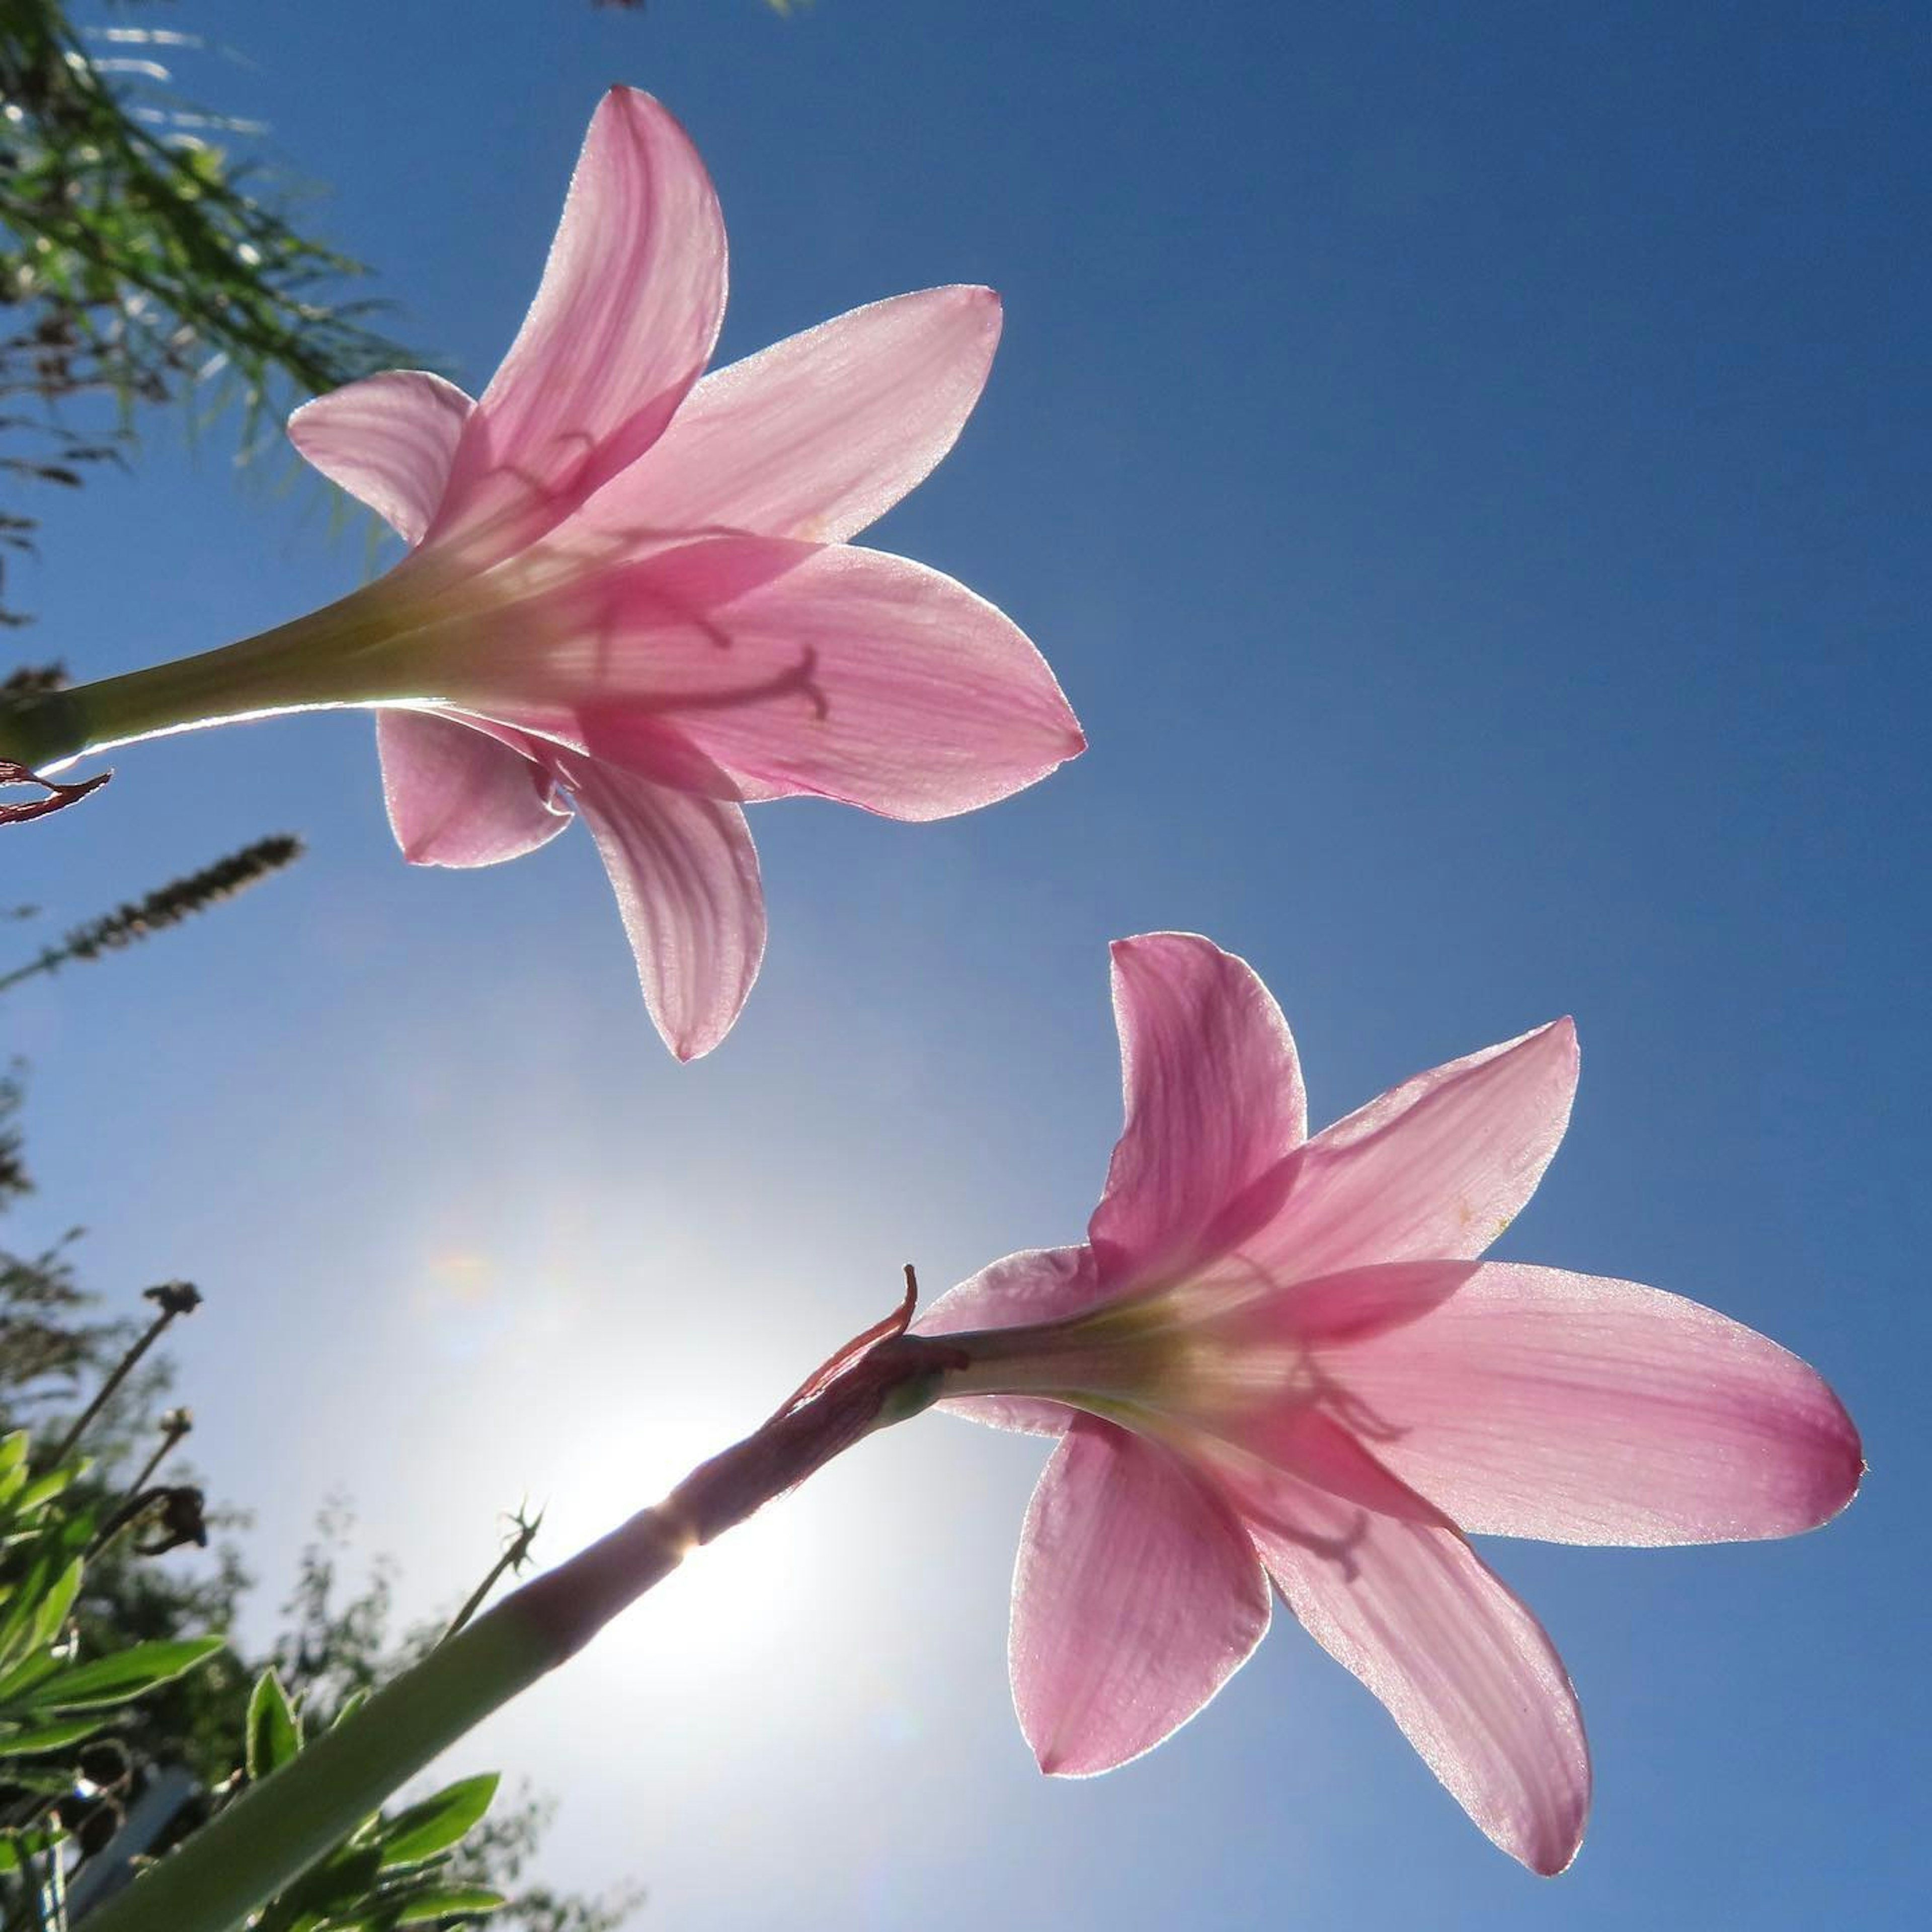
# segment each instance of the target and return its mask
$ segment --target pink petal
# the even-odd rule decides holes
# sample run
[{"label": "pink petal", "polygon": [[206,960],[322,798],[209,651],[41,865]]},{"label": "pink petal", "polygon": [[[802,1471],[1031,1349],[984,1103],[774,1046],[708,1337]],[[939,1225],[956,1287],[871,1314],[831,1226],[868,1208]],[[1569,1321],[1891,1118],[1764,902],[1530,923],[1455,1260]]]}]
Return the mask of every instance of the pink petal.
[{"label": "pink petal", "polygon": [[688,544],[637,562],[590,569],[495,616],[448,668],[449,700],[550,735],[599,743],[606,757],[632,728],[650,735],[671,729],[748,800],[803,793],[834,798],[902,819],[935,819],[991,802],[1035,782],[1084,746],[1078,728],[1046,664],[1023,634],[998,611],[948,578],[907,560],[844,545],[818,547],[762,538],[722,538]]},{"label": "pink petal", "polygon": [[1483,1265],[1480,1262],[1458,1261],[1377,1264],[1288,1286],[1262,1299],[1227,1325],[1230,1335],[1256,1344],[1289,1340],[1326,1352],[1420,1318],[1450,1296]]},{"label": "pink petal", "polygon": [[1574,1028],[1567,1018],[1412,1078],[1308,1142],[1288,1175],[1286,1202],[1266,1229],[1242,1244],[1245,1258],[1280,1282],[1308,1279],[1377,1262],[1471,1258],[1482,1253],[1528,1199],[1565,1130],[1576,1077]]},{"label": "pink petal", "polygon": [[289,418],[286,431],[299,453],[325,476],[374,510],[412,545],[420,540],[442,500],[454,453],[472,404],[464,392],[429,371],[381,372],[346,386],[298,407]]},{"label": "pink petal", "polygon": [[937,1298],[913,1324],[914,1333],[936,1336],[972,1330],[1021,1327],[1070,1318],[1111,1298],[1100,1281],[1090,1249],[1083,1246],[1021,1251],[1004,1257]]},{"label": "pink petal", "polygon": [[[934,1336],[973,1330],[1021,1327],[1068,1318],[1109,1299],[1110,1292],[1101,1285],[1090,1248],[1084,1246],[1025,1251],[1004,1257],[937,1298],[913,1326],[914,1333]],[[1073,1419],[1074,1412],[1060,1402],[1014,1395],[947,1398],[934,1406],[995,1427],[1040,1434],[1060,1436]]]},{"label": "pink petal", "polygon": [[1472,1531],[1587,1544],[1657,1544],[1784,1536],[1818,1526],[1846,1506],[1864,1467],[1857,1431],[1828,1386],[1805,1364],[1764,1336],[1699,1304],[1652,1288],[1537,1267],[1481,1265],[1444,1298],[1418,1284],[1421,1318],[1334,1347],[1324,1356],[1328,1375],[1390,1428],[1377,1451],[1391,1469]]},{"label": "pink petal", "polygon": [[1280,1471],[1238,1493],[1250,1529],[1285,1600],[1310,1634],[1380,1699],[1432,1770],[1491,1840],[1535,1871],[1552,1875],[1568,1866],[1580,1844],[1590,1798],[1590,1767],[1580,1709],[1562,1661],[1536,1618],[1484,1564],[1457,1532],[1356,1450],[1340,1446],[1337,1430],[1318,1455],[1325,1487]]},{"label": "pink petal", "polygon": [[661,1034],[680,1060],[688,1060],[712,1050],[729,1031],[757,976],[766,940],[765,911],[757,859],[742,812],[733,802],[666,789],[596,760],[572,758],[560,754],[556,766],[596,838],[612,883],[636,960],[646,1002]]},{"label": "pink petal", "polygon": [[1126,1122],[1089,1234],[1108,1282],[1158,1288],[1214,1250],[1232,1246],[1269,1217],[1280,1202],[1286,1158],[1306,1136],[1306,1103],[1294,1045],[1278,1005],[1247,963],[1196,935],[1166,933],[1118,941],[1112,947],[1114,1003],[1121,1045]]},{"label": "pink petal", "polygon": [[1153,1748],[1200,1709],[1253,1650],[1267,1628],[1270,1607],[1267,1583],[1252,1544],[1220,1492],[1169,1451],[1106,1423],[1083,1416],[1073,1424],[1043,1474],[1028,1511],[1016,1572],[1010,1653],[1015,1701],[1022,1730],[1045,1772],[1082,1775],[1111,1768]]},{"label": "pink petal", "polygon": [[599,104],[586,136],[538,291],[515,341],[472,415],[455,456],[446,501],[430,532],[436,541],[474,538],[479,560],[508,554],[554,525],[655,442],[707,362],[722,320],[727,280],[724,226],[710,179],[687,135],[649,94],[619,87]]},{"label": "pink petal", "polygon": [[548,842],[569,824],[573,814],[558,800],[554,777],[543,766],[481,730],[436,713],[391,709],[378,713],[377,730],[388,815],[398,844],[410,863],[460,868],[484,866],[520,856]]},{"label": "pink petal", "polygon": [[713,526],[823,542],[844,540],[883,514],[921,481],[949,451],[981,393],[1000,330],[1000,302],[991,290],[961,286],[936,289],[872,304],[796,335],[700,380],[650,454],[607,486],[585,512],[594,527],[698,530]]}]

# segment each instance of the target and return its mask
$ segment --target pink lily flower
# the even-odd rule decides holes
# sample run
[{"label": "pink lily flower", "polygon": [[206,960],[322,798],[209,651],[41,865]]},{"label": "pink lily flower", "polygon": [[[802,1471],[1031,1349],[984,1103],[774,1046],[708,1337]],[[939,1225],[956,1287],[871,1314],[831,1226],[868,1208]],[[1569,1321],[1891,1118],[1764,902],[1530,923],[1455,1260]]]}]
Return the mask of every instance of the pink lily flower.
[{"label": "pink lily flower", "polygon": [[705,376],[726,298],[726,240],[712,183],[684,130],[650,95],[615,88],[593,116],[538,295],[508,356],[479,400],[427,372],[382,373],[297,410],[289,434],[311,464],[383,517],[413,548],[389,574],[322,612],[220,652],[39,700],[33,713],[0,720],[0,754],[41,768],[84,750],[234,717],[321,706],[376,706],[388,813],[405,856],[419,865],[484,866],[542,846],[580,811],[609,870],[652,1018],[681,1059],[706,1052],[728,1031],[757,974],[766,939],[764,897],[743,805],[800,794],[837,800],[903,820],[934,820],[992,802],[1033,783],[1084,747],[1081,730],[1044,659],[1003,613],[937,571],[848,542],[921,480],[950,449],[983,386],[1000,327],[998,298],[983,287],[939,287],[864,307]]},{"label": "pink lily flower", "polygon": [[1198,937],[1161,933],[1115,944],[1113,991],[1122,1052],[1126,1121],[1084,1245],[1010,1256],[936,1302],[916,1330],[958,1345],[942,1405],[993,1424],[1060,1438],[1028,1514],[1014,1580],[1010,1663],[1019,1722],[1044,1771],[1070,1776],[1103,1772],[1150,1749],[1200,1709],[1254,1649],[1270,1620],[1270,1581],[1298,1622],[1382,1700],[1432,1770],[1496,1844],[1539,1874],[1562,1871],[1580,1844],[1590,1795],[1590,1765],[1576,1697],[1550,1638],[1466,1540],[1469,1532],[1596,1544],[1666,1544],[1784,1536],[1820,1525],[1846,1504],[1863,1472],[1859,1438],[1842,1406],[1812,1369],[1766,1338],[1695,1303],[1636,1283],[1477,1258],[1528,1200],[1568,1124],[1577,1068],[1575,1033],[1566,1019],[1415,1077],[1310,1139],[1295,1047],[1280,1010],[1251,968]]}]

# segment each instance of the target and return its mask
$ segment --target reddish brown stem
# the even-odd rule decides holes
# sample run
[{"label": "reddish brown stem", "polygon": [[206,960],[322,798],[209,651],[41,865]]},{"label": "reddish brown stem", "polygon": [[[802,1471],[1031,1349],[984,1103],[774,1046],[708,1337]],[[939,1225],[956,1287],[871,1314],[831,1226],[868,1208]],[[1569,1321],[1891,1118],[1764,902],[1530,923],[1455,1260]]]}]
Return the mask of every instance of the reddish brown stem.
[{"label": "reddish brown stem", "polygon": [[[960,1352],[946,1341],[891,1331],[806,1398],[781,1409],[752,1436],[701,1465],[662,1502],[503,1600],[540,1629],[559,1661],[579,1649],[614,1616],[668,1574],[690,1550],[710,1541],[802,1481],[875,1429],[918,1412],[932,1400],[944,1370],[962,1365]],[[910,1318],[909,1304],[892,1322]]]},{"label": "reddish brown stem", "polygon": [[104,771],[77,784],[66,784],[40,776],[22,764],[0,758],[0,785],[31,784],[42,787],[46,796],[29,802],[0,802],[0,825],[22,822],[50,814],[74,804],[106,782],[112,773]]}]

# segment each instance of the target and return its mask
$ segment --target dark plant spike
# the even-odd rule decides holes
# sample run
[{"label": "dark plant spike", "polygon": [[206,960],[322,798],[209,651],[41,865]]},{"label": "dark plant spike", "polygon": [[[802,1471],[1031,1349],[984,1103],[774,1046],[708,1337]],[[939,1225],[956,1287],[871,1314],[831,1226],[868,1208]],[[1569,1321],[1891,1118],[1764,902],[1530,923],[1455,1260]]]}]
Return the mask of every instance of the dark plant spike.
[{"label": "dark plant spike", "polygon": [[65,688],[68,681],[64,666],[57,662],[44,664],[20,667],[0,682],[0,700],[41,696]]},{"label": "dark plant spike", "polygon": [[[115,911],[71,930],[58,944],[48,948],[28,964],[0,977],[0,992],[74,960],[89,961],[125,948],[234,896],[296,861],[305,849],[301,839],[290,834],[268,836],[194,873],[178,878]],[[0,764],[0,776],[9,768]]]},{"label": "dark plant spike", "polygon": [[266,837],[203,869],[170,883],[139,901],[69,933],[62,949],[70,958],[92,959],[105,951],[123,948],[231,897],[295,862],[304,849],[300,839],[288,834]]}]

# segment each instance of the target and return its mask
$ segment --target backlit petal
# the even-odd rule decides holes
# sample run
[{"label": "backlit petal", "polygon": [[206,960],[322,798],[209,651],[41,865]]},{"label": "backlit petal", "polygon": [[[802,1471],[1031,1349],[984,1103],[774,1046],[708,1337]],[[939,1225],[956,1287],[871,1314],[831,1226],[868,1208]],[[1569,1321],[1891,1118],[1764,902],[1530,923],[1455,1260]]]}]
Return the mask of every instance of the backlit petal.
[{"label": "backlit petal", "polygon": [[[1090,1250],[1084,1246],[1024,1251],[998,1260],[938,1298],[912,1326],[916,1334],[937,1336],[974,1330],[1015,1327],[1060,1320],[1084,1312],[1109,1297],[1099,1280]],[[1060,1435],[1071,1423],[1075,1412],[1058,1402],[1027,1396],[1002,1396],[950,1397],[934,1406],[993,1426],[1038,1434]]]},{"label": "backlit petal", "polygon": [[1296,1050],[1279,1006],[1248,964],[1196,935],[1167,932],[1116,942],[1112,949],[1113,997],[1121,1048],[1126,1122],[1090,1232],[1103,1276],[1112,1283],[1157,1287],[1204,1255],[1233,1245],[1269,1218],[1280,1202],[1285,1159],[1306,1136],[1306,1106]]},{"label": "backlit petal", "polygon": [[1292,1340],[1314,1352],[1328,1350],[1418,1319],[1453,1293],[1484,1264],[1473,1261],[1379,1263],[1279,1288],[1240,1311],[1226,1326],[1228,1336],[1263,1345]]},{"label": "backlit petal", "polygon": [[821,542],[842,541],[875,520],[926,477],[951,447],[982,391],[1000,332],[1000,304],[991,290],[961,286],[932,290],[872,304],[785,340],[700,381],[650,453],[602,490],[585,514],[593,527],[700,530],[714,526]]},{"label": "backlit petal", "polygon": [[1239,1498],[1264,1561],[1290,1609],[1311,1634],[1385,1705],[1412,1744],[1485,1834],[1532,1870],[1550,1875],[1568,1866],[1581,1842],[1591,1793],[1588,1755],[1574,1692],[1552,1642],[1532,1615],[1478,1558],[1460,1534],[1360,1456],[1346,1472],[1324,1469],[1330,1488],[1280,1472]]},{"label": "backlit petal", "polygon": [[1220,1494],[1171,1453],[1106,1423],[1083,1416],[1070,1430],[1042,1475],[1028,1514],[1015,1578],[1010,1652],[1014,1696],[1022,1730],[1045,1772],[1073,1776],[1107,1770],[1149,1750],[1195,1714],[1251,1653],[1270,1619],[1268,1587],[1252,1542]]},{"label": "backlit petal", "polygon": [[447,498],[430,534],[439,542],[463,537],[481,561],[508,554],[559,522],[656,442],[708,361],[723,312],[726,281],[725,235],[711,182],[688,137],[666,110],[648,94],[621,87],[607,94],[591,123],[537,295],[515,340],[470,419],[455,455]]},{"label": "backlit petal", "polygon": [[487,620],[490,632],[472,628],[437,670],[441,695],[465,708],[608,748],[634,725],[674,730],[748,801],[801,793],[834,798],[904,820],[939,818],[993,802],[1038,780],[1085,743],[1049,669],[1024,635],[997,610],[939,572],[879,552],[757,538],[722,538],[685,544],[640,562],[587,570]]},{"label": "backlit petal", "polygon": [[314,467],[379,514],[412,545],[420,540],[442,500],[456,448],[472,404],[464,391],[429,371],[398,370],[378,373],[345,386],[298,407],[288,419],[287,432],[296,449]]},{"label": "backlit petal", "polygon": [[1560,1141],[1568,1118],[1577,1073],[1574,1028],[1567,1018],[1412,1078],[1311,1139],[1293,1164],[1283,1202],[1268,1226],[1242,1245],[1247,1262],[1278,1282],[1305,1279],[1377,1262],[1474,1258],[1487,1247],[1528,1200]]},{"label": "backlit petal", "polygon": [[378,713],[377,728],[386,803],[392,828],[404,856],[411,863],[458,868],[481,867],[517,857],[548,842],[569,824],[573,814],[559,799],[553,776],[544,766],[484,732],[442,715],[398,709]]},{"label": "backlit petal", "polygon": [[1089,1248],[1082,1246],[1020,1251],[999,1259],[936,1298],[913,1324],[914,1333],[936,1336],[975,1329],[1017,1327],[1063,1320],[1084,1312],[1109,1297],[1100,1282]]},{"label": "backlit petal", "polygon": [[617,898],[649,1010],[662,1035],[680,1060],[688,1060],[711,1051],[728,1034],[755,980],[766,941],[765,910],[756,856],[742,810],[732,802],[662,788],[599,762],[562,755],[557,766],[595,836]]},{"label": "backlit petal", "polygon": [[1782,1536],[1816,1526],[1844,1508],[1857,1487],[1863,1465],[1858,1432],[1831,1389],[1805,1363],[1760,1334],[1702,1306],[1652,1288],[1537,1267],[1481,1264],[1446,1297],[1429,1293],[1419,1318],[1342,1343],[1325,1356],[1331,1377],[1390,1429],[1377,1451],[1392,1470],[1471,1531],[1588,1544],[1655,1544]]}]

